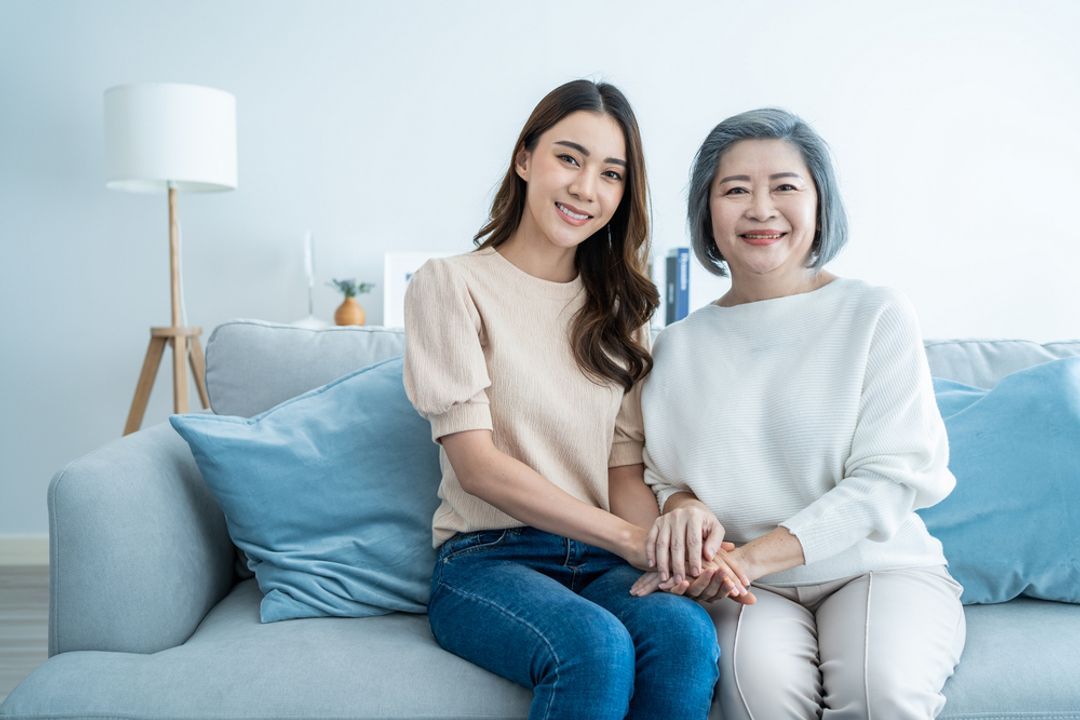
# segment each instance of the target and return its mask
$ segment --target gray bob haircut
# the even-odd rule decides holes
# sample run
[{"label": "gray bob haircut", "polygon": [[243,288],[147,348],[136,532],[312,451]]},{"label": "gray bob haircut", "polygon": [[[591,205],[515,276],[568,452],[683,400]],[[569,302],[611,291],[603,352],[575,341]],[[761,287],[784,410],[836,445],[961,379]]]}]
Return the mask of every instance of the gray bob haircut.
[{"label": "gray bob haircut", "polygon": [[847,241],[847,221],[827,146],[823,139],[801,118],[785,110],[774,108],[765,108],[748,111],[725,119],[710,132],[696,154],[693,164],[688,201],[688,221],[693,249],[700,263],[713,274],[724,276],[729,274],[727,263],[716,248],[710,209],[711,189],[722,155],[737,142],[750,139],[779,139],[787,141],[799,150],[815,185],[818,197],[817,228],[811,247],[807,267],[820,269],[837,254]]}]

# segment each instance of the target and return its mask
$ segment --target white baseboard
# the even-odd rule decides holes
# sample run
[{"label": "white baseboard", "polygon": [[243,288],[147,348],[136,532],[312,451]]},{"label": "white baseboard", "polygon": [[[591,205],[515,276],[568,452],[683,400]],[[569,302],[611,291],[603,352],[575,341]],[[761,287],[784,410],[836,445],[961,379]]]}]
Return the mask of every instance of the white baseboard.
[{"label": "white baseboard", "polygon": [[49,565],[49,539],[47,535],[0,535],[0,566]]}]

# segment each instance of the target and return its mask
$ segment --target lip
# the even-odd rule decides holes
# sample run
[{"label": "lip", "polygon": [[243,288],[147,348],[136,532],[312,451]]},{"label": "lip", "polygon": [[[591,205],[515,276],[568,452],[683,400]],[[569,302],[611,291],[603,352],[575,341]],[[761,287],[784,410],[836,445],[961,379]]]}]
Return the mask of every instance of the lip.
[{"label": "lip", "polygon": [[[783,240],[788,232],[765,228],[763,229],[756,229],[743,233],[738,234],[739,239],[748,244],[754,246],[767,246]],[[761,236],[773,236],[771,237],[760,237]],[[750,237],[751,235],[759,237]]]},{"label": "lip", "polygon": [[[593,219],[593,216],[567,203],[561,202],[555,202],[555,208],[558,216],[564,221],[573,226],[581,226]],[[572,218],[562,211],[561,206],[574,214],[586,216],[582,219]]]}]

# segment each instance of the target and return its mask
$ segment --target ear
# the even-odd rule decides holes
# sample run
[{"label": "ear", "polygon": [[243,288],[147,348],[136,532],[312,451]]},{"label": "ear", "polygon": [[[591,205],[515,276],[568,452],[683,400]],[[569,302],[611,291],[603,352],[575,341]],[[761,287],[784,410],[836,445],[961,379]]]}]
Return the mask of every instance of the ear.
[{"label": "ear", "polygon": [[515,171],[522,180],[528,181],[529,165],[531,161],[531,153],[522,146],[515,156]]}]

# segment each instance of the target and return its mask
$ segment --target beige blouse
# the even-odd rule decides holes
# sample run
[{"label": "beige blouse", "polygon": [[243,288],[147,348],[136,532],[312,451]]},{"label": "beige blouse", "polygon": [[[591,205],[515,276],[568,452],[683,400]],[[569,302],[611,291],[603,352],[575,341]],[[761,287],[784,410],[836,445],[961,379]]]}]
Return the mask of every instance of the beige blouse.
[{"label": "beige blouse", "polygon": [[[527,274],[491,248],[464,255],[428,261],[411,279],[405,299],[406,339],[404,377],[406,392],[417,411],[431,422],[433,439],[460,431],[491,429],[495,447],[524,463],[574,497],[605,510],[609,509],[607,468],[641,463],[644,438],[640,408],[640,382],[627,394],[620,385],[595,383],[578,368],[569,343],[571,322],[586,297],[580,277],[568,283],[551,282]],[[442,478],[438,494],[442,501],[433,518],[433,544],[437,547],[458,532],[520,527],[522,523],[462,489],[444,450],[440,449]]]}]

